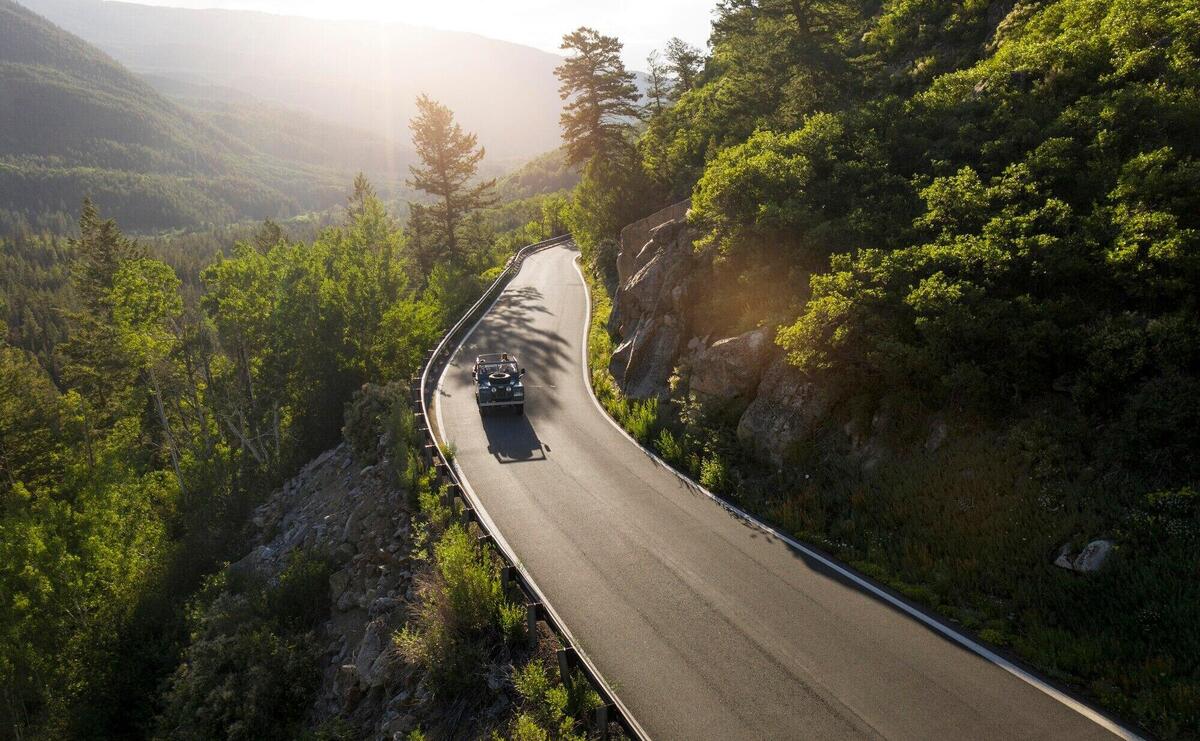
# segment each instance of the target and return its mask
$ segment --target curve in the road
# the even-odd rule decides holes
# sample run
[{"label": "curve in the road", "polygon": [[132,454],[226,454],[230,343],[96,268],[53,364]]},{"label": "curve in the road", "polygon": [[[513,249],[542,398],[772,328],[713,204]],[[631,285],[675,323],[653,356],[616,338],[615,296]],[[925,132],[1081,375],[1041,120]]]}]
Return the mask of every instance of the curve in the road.
[{"label": "curve in the road", "polygon": [[[650,736],[657,738],[1105,738],[1133,733],[830,560],[732,510],[638,447],[601,411],[586,380],[587,293],[572,250],[559,245],[532,256],[487,313],[461,343],[441,377],[434,408],[442,439],[456,444],[456,463],[482,510],[595,665]],[[476,353],[513,351],[528,370],[526,416],[479,415],[468,371]]]}]

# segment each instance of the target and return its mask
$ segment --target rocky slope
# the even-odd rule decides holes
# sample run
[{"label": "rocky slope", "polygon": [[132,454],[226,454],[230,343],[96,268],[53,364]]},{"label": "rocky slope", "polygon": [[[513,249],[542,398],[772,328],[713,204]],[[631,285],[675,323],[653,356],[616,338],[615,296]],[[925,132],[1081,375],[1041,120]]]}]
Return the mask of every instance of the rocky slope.
[{"label": "rocky slope", "polygon": [[246,557],[228,567],[233,571],[250,571],[270,579],[281,573],[295,551],[316,551],[331,554],[334,562],[329,580],[330,615],[317,634],[323,667],[320,690],[311,710],[310,721],[314,727],[331,718],[341,718],[363,738],[391,738],[416,728],[419,677],[401,662],[392,647],[391,635],[404,625],[414,596],[413,566],[410,560],[410,520],[406,492],[398,486],[386,460],[371,466],[358,461],[348,444],[344,443],[313,460],[254,513],[255,547]]}]

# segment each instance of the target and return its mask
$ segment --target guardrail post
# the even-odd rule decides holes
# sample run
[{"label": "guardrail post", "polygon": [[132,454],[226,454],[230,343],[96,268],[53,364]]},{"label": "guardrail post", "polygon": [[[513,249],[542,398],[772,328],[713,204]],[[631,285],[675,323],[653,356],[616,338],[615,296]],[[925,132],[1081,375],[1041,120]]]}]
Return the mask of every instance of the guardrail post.
[{"label": "guardrail post", "polygon": [[606,741],[610,738],[609,729],[609,711],[610,705],[604,704],[595,709],[595,723],[600,733],[602,741]]},{"label": "guardrail post", "polygon": [[557,653],[558,664],[562,683],[568,691],[572,691],[571,662],[572,656],[574,649],[568,647],[559,649]]},{"label": "guardrail post", "polygon": [[534,602],[530,602],[526,604],[526,620],[529,643],[530,647],[536,647],[538,640],[537,622],[540,603]]}]

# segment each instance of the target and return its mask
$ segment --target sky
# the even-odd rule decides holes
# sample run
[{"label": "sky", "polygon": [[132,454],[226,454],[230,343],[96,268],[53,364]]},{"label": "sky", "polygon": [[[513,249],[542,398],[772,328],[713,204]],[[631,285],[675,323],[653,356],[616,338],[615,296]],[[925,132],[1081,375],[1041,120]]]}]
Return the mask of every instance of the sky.
[{"label": "sky", "polygon": [[615,35],[625,44],[624,61],[631,69],[644,69],[646,56],[653,49],[662,47],[667,39],[676,36],[703,49],[707,41],[715,0],[477,0],[132,0],[140,3],[181,7],[242,9],[323,18],[390,20],[448,30],[465,31],[556,52],[562,34],[582,25],[588,25],[607,35]]}]

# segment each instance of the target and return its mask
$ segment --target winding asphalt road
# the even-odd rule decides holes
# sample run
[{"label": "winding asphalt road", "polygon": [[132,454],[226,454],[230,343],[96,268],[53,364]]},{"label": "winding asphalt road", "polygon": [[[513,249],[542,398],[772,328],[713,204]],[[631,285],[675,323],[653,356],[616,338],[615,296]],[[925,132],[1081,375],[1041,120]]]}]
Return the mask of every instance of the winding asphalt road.
[{"label": "winding asphalt road", "polygon": [[[737,517],[639,449],[608,421],[590,395],[582,372],[587,296],[570,247],[557,246],[533,255],[451,359],[436,395],[436,416],[443,438],[457,445],[457,463],[487,514],[582,647],[645,731],[654,739],[906,738],[911,739],[1099,739],[1122,733],[1119,726],[1038,686],[1038,681],[981,656],[810,554]],[[527,415],[478,414],[469,370],[476,353],[513,351],[527,370]]]}]

